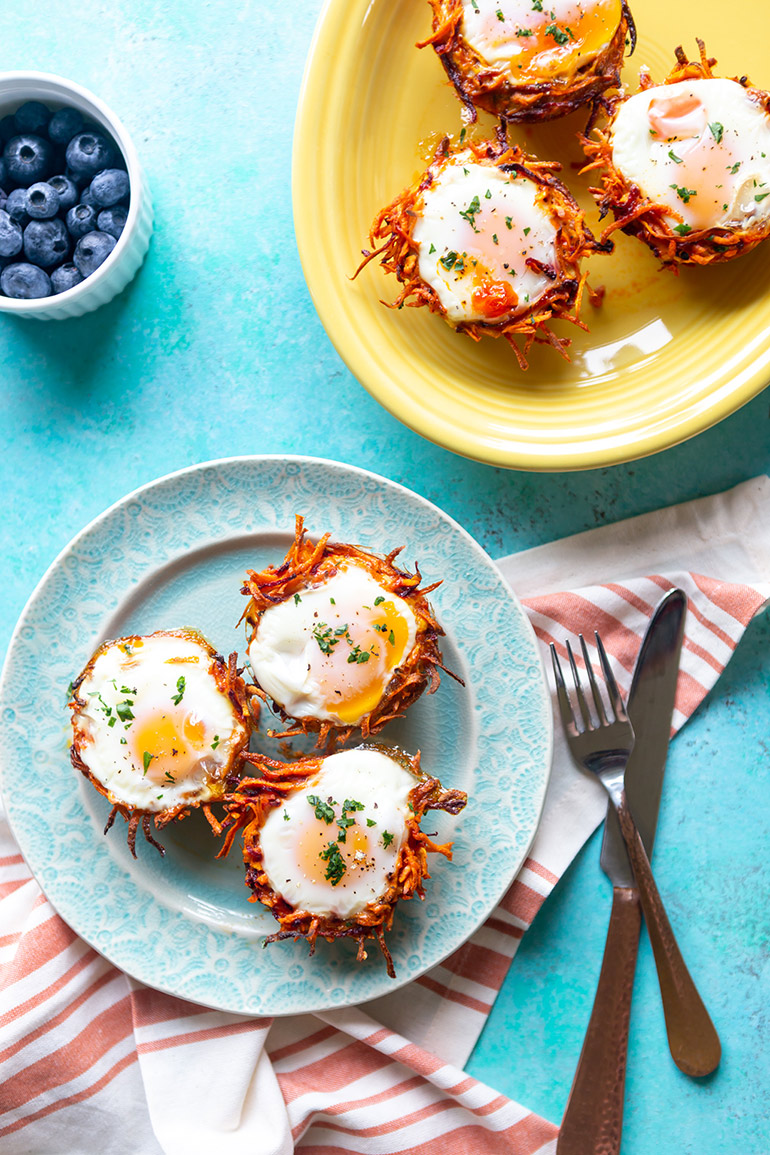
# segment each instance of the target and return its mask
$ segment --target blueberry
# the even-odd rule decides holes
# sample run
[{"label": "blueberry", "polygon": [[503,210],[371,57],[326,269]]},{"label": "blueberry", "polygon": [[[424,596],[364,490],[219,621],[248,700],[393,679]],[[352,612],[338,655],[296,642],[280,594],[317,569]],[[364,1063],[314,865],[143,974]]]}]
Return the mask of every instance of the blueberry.
[{"label": "blueberry", "polygon": [[23,226],[28,222],[29,218],[26,208],[26,201],[27,193],[25,188],[14,189],[9,193],[5,208],[6,212],[10,215],[12,219]]},{"label": "blueberry", "polygon": [[48,183],[41,182],[33,185],[26,191],[26,209],[30,218],[39,220],[48,219],[55,216],[59,210],[60,206],[59,196],[55,189]]},{"label": "blueberry", "polygon": [[47,274],[41,269],[31,264],[23,263],[15,263],[6,266],[0,275],[0,289],[6,296],[19,299],[43,298],[51,295],[51,281]]},{"label": "blueberry", "polygon": [[98,214],[97,222],[97,226],[100,231],[105,232],[115,237],[116,239],[120,237],[125,226],[128,214],[128,209],[121,205],[117,205],[103,210]]},{"label": "blueberry", "polygon": [[59,197],[59,207],[61,211],[65,212],[74,205],[78,203],[79,195],[77,187],[73,181],[68,177],[63,175],[56,175],[49,178],[48,183],[57,193]]},{"label": "blueberry", "polygon": [[66,216],[66,226],[73,238],[79,239],[88,233],[95,231],[97,227],[97,214],[95,209],[91,206],[79,204],[70,209]]},{"label": "blueberry", "polygon": [[56,218],[48,220],[33,220],[25,227],[23,235],[24,251],[28,261],[45,269],[61,263],[69,256],[71,240],[63,221]]},{"label": "blueberry", "polygon": [[32,100],[24,103],[17,109],[14,117],[18,134],[30,133],[40,135],[46,131],[51,117],[51,112],[41,101]]},{"label": "blueberry", "polygon": [[82,282],[84,278],[73,263],[65,263],[52,271],[50,278],[54,294],[58,294],[67,290]]},{"label": "blueberry", "polygon": [[4,209],[0,209],[0,256],[7,257],[14,256],[20,252],[22,247],[22,230],[20,225],[12,219]]},{"label": "blueberry", "polygon": [[82,131],[85,122],[83,116],[78,110],[70,107],[65,107],[54,112],[48,127],[49,138],[56,143],[66,145],[77,134]]},{"label": "blueberry", "polygon": [[90,186],[90,192],[93,202],[102,207],[110,207],[121,201],[129,195],[129,181],[128,174],[122,169],[104,169],[95,175]]},{"label": "blueberry", "polygon": [[17,134],[15,119],[13,115],[7,115],[0,119],[0,140],[6,142]]},{"label": "blueberry", "polygon": [[73,258],[75,264],[82,275],[86,277],[93,273],[106,259],[112,251],[117,243],[114,237],[104,232],[96,231],[83,237],[77,242]]},{"label": "blueberry", "polygon": [[86,131],[78,134],[70,140],[66,150],[66,159],[68,166],[76,173],[91,177],[101,170],[110,167],[115,161],[117,154],[112,144],[106,137],[95,131]]},{"label": "blueberry", "polygon": [[91,186],[90,184],[81,190],[79,197],[80,203],[91,207],[98,211],[101,206],[97,202],[94,198],[91,190]]},{"label": "blueberry", "polygon": [[53,147],[49,142],[38,136],[28,134],[15,136],[6,144],[3,155],[9,178],[18,185],[25,188],[38,181],[45,180],[51,171],[51,163],[53,159]]}]

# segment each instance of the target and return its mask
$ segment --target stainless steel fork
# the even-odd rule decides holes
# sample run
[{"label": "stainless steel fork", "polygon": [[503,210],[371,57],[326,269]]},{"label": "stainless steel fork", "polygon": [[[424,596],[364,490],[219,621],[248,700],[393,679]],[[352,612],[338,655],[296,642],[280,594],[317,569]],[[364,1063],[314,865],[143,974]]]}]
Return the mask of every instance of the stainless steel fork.
[{"label": "stainless steel fork", "polygon": [[[656,964],[666,1018],[666,1027],[672,1054],[680,1069],[691,1075],[703,1075],[717,1068],[721,1054],[719,1038],[682,957],[653,876],[647,855],[626,801],[624,786],[625,766],[634,744],[633,730],[600,637],[594,633],[612,715],[608,718],[582,634],[580,640],[596,718],[592,718],[569,641],[567,650],[580,716],[580,725],[571,704],[554,644],[551,649],[559,708],[569,747],[576,761],[599,778],[615,807],[635,878]],[[680,1053],[678,1041],[696,1033],[701,1041],[701,1050],[706,1056],[705,1069],[688,1069],[687,1056]]]}]

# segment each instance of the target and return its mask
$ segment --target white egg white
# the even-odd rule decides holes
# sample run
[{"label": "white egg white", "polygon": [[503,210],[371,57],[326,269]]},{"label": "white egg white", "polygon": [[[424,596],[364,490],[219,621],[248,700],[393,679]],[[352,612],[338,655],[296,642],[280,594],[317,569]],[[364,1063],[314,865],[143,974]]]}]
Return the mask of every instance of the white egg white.
[{"label": "white egg white", "polygon": [[[424,191],[412,238],[417,245],[420,277],[434,290],[450,322],[500,322],[525,311],[543,296],[553,281],[526,263],[530,257],[550,268],[555,268],[557,227],[536,198],[539,186],[526,177],[505,173],[495,166],[478,163],[470,152],[462,152],[445,164],[433,184]],[[508,311],[492,319],[474,298],[474,293],[483,293],[485,284],[509,284],[519,300]]]},{"label": "white egg white", "polygon": [[[158,812],[184,804],[206,801],[229,770],[234,748],[243,740],[245,729],[228,697],[220,692],[211,670],[212,656],[201,642],[181,632],[150,635],[142,639],[121,639],[107,645],[98,655],[77,690],[77,697],[86,704],[73,714],[77,750],[84,764],[115,800],[137,809]],[[167,742],[159,738],[162,731],[171,736]]]},{"label": "white egg white", "polygon": [[710,227],[743,228],[770,218],[770,118],[751,92],[732,79],[704,78],[653,87],[634,94],[620,105],[611,126],[612,162],[628,183],[635,184],[648,199],[672,210],[666,219],[678,234]]},{"label": "white egg white", "polygon": [[[402,662],[413,649],[417,635],[417,620],[409,604],[382,587],[363,567],[350,563],[317,586],[307,588],[275,606],[269,607],[262,615],[248,649],[249,662],[258,685],[292,717],[315,719],[355,725],[381,698],[396,669],[390,663],[399,655]],[[396,652],[389,628],[383,629],[394,610],[407,628],[401,630]]]},{"label": "white egg white", "polygon": [[462,32],[465,40],[485,63],[509,74],[515,84],[533,76],[564,80],[608,48],[621,22],[622,10],[620,0],[546,0],[538,7],[530,0],[463,0]]},{"label": "white egg white", "polygon": [[[319,774],[288,796],[284,803],[269,813],[260,832],[263,866],[273,890],[294,908],[318,915],[348,919],[385,894],[406,832],[410,794],[419,780],[397,761],[380,750],[361,748],[338,753],[323,760]],[[339,826],[339,819],[353,819],[352,824]],[[355,803],[355,808],[343,810],[345,803]]]}]

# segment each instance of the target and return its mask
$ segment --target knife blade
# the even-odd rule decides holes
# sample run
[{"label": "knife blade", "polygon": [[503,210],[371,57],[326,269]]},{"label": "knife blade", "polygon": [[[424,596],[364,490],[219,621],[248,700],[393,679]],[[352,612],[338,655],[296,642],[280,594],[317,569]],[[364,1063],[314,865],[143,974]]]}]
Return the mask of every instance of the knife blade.
[{"label": "knife blade", "polygon": [[[602,966],[589,1024],[559,1133],[556,1155],[615,1155],[620,1151],[627,1047],[631,1000],[641,924],[641,907],[625,845],[615,811],[609,806],[600,859],[601,865],[613,883],[613,899]],[[669,590],[659,602],[649,623],[636,662],[627,708],[637,740],[626,768],[625,785],[627,796],[648,856],[652,853],[671,725],[686,610],[686,597],[680,589]]]}]

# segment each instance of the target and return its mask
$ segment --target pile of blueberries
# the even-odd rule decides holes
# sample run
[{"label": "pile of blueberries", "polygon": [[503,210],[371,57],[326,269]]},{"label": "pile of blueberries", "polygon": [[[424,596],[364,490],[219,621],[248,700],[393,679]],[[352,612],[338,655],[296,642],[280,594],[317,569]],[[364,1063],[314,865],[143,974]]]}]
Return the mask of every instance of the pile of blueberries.
[{"label": "pile of blueberries", "polygon": [[0,120],[0,292],[7,297],[26,299],[46,297],[72,288],[95,271],[112,252],[126,223],[130,194],[129,179],[119,147],[99,128],[86,122],[80,111],[68,106],[53,112],[39,101],[28,101]]}]

